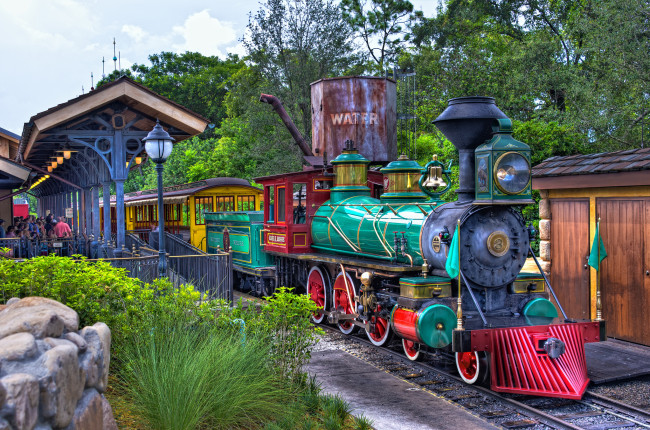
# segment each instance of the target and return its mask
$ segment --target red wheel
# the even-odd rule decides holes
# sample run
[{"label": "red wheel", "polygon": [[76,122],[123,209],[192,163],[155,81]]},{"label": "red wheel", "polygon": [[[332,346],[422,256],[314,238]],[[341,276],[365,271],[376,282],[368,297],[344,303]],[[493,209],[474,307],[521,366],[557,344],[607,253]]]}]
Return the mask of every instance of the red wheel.
[{"label": "red wheel", "polygon": [[[319,267],[312,267],[308,275],[307,288],[308,293],[312,301],[320,308],[327,311],[327,297],[329,286],[328,278],[323,273]],[[312,316],[312,320],[316,323],[321,323],[325,317],[325,313],[314,313]]]},{"label": "red wheel", "polygon": [[[355,306],[354,297],[356,294],[356,289],[352,277],[347,273],[340,272],[337,277],[334,284],[334,298],[333,309],[341,313],[348,314],[355,314]],[[354,324],[351,320],[342,320],[337,324],[341,332],[345,334],[350,334],[355,331],[356,326]]]},{"label": "red wheel", "polygon": [[[378,346],[382,346],[390,340],[392,333],[390,329],[390,324],[388,320],[384,318],[376,316],[371,316],[370,322],[374,324],[374,331],[372,332],[366,330],[366,333],[369,339],[374,345]],[[378,305],[375,311],[375,314],[378,314],[382,309],[380,305]]]},{"label": "red wheel", "polygon": [[487,382],[488,368],[487,354],[484,352],[475,352],[457,352],[455,355],[457,369],[461,378],[468,384],[473,384],[477,383],[481,384]]},{"label": "red wheel", "polygon": [[414,361],[419,361],[421,357],[420,352],[420,344],[416,342],[406,339],[402,339],[402,345],[406,356],[409,360]]}]

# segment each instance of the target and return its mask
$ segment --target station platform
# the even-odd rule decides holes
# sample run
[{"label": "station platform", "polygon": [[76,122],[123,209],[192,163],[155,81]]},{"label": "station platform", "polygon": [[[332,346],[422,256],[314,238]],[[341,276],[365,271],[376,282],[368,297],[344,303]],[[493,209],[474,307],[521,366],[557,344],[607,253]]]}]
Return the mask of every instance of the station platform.
[{"label": "station platform", "polygon": [[604,342],[589,343],[585,344],[585,350],[588,372],[588,376],[593,384],[600,384],[617,381],[635,378],[641,376],[650,375],[650,347],[635,344],[613,339],[609,339]]},{"label": "station platform", "polygon": [[332,349],[312,352],[311,360],[306,369],[310,375],[314,375],[325,393],[336,394],[343,398],[352,408],[352,414],[358,416],[362,415],[373,421],[373,428],[377,430],[478,429],[494,429],[498,428],[472,414],[467,410],[431,393],[424,391],[417,386],[399,379],[344,351]]}]

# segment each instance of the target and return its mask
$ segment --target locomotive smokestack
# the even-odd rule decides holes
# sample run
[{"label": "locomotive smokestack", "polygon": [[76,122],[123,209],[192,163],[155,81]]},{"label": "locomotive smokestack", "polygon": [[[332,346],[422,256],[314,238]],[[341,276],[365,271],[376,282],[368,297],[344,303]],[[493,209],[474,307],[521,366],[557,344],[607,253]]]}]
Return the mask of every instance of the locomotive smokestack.
[{"label": "locomotive smokestack", "polygon": [[314,155],[305,140],[287,113],[279,99],[273,95],[261,94],[260,98],[260,102],[266,103],[270,104],[279,116],[302,151],[304,155],[310,157]]},{"label": "locomotive smokestack", "polygon": [[436,126],[459,151],[459,174],[460,186],[457,192],[459,201],[475,200],[475,167],[474,150],[492,135],[492,125],[494,120],[508,117],[495,105],[495,99],[491,97],[476,97],[462,97],[450,99],[447,108],[437,119],[433,121]]}]

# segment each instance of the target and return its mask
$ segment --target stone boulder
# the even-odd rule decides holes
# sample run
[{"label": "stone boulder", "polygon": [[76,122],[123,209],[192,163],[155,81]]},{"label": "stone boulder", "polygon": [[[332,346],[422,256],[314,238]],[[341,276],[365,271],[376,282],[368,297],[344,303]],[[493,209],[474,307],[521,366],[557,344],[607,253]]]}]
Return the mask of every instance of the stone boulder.
[{"label": "stone boulder", "polygon": [[8,310],[13,309],[29,308],[34,309],[37,307],[45,307],[50,309],[56,313],[64,322],[65,330],[71,332],[75,332],[79,330],[79,318],[77,313],[69,307],[49,298],[39,297],[28,297],[12,302],[12,298],[8,302]]},{"label": "stone boulder", "polygon": [[101,394],[107,389],[110,358],[111,334],[107,324],[97,323],[79,331],[79,318],[74,310],[54,300],[38,297],[30,297],[22,299],[11,298],[0,312],[0,430],[9,429],[41,430],[46,429],[117,429],[110,405]]}]

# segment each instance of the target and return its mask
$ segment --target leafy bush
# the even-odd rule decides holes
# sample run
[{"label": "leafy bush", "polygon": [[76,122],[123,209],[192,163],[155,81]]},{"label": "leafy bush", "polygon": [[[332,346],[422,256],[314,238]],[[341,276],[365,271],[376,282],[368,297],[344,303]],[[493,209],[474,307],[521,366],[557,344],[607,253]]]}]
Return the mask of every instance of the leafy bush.
[{"label": "leafy bush", "polygon": [[109,263],[101,261],[91,262],[83,258],[77,259],[67,257],[43,256],[20,262],[7,259],[0,259],[0,303],[5,303],[11,297],[41,296],[56,300],[72,308],[79,314],[81,327],[100,321],[104,322],[112,329],[113,349],[119,350],[122,341],[128,335],[146,332],[148,325],[146,318],[173,320],[191,310],[197,321],[211,321],[216,308],[223,304],[217,301],[195,306],[201,295],[191,286],[183,286],[176,288],[166,279],[156,280],[150,284],[145,284],[137,279],[128,277],[125,270],[112,267]]},{"label": "leafy bush", "polygon": [[338,401],[322,396],[315,380],[306,380],[302,367],[308,361],[318,330],[309,321],[317,306],[306,295],[294,295],[290,289],[280,288],[261,305],[245,307],[241,302],[233,308],[221,301],[200,302],[200,294],[191,286],[174,287],[166,278],[147,284],[129,277],[125,270],[115,268],[105,262],[91,262],[81,258],[46,256],[20,262],[0,258],[0,304],[12,297],[41,296],[60,301],[78,312],[82,326],[104,321],[112,330],[111,381],[119,381],[111,387],[110,398],[126,399],[133,423],[145,420],[150,428],[173,429],[216,428],[263,428],[262,423],[269,422],[269,428],[342,428],[349,407]]},{"label": "leafy bush", "polygon": [[286,378],[302,385],[304,376],[302,369],[311,357],[311,349],[317,340],[316,334],[323,331],[312,325],[310,320],[312,313],[317,310],[316,304],[305,294],[293,294],[291,289],[280,287],[275,292],[259,309],[252,307],[244,308],[241,302],[231,310],[222,309],[217,320],[220,326],[232,325],[232,320],[241,319],[245,321],[247,334],[251,334],[262,338],[270,345],[274,367]]}]

